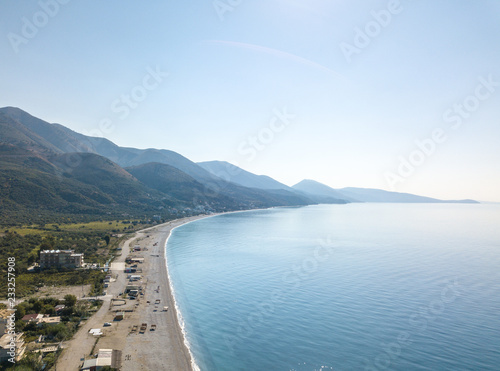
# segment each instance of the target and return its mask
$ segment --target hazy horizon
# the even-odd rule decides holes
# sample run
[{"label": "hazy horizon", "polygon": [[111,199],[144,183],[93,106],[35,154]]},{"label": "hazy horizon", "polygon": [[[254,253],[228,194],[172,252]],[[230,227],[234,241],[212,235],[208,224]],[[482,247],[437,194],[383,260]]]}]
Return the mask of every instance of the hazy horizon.
[{"label": "hazy horizon", "polygon": [[45,121],[61,124],[83,134],[104,137],[123,147],[171,149],[196,162],[217,160],[229,162],[255,174],[267,175],[289,186],[310,178],[335,188],[351,187],[374,188],[444,199],[466,199],[500,202],[500,152],[498,148],[500,113],[497,108],[500,95],[500,4],[495,1],[376,1],[372,2],[311,0],[306,3],[298,0],[185,2],[132,4],[115,1],[78,3],[67,0],[42,0],[38,2],[12,2],[0,4],[0,56],[4,64],[1,70],[0,106],[16,106]]}]

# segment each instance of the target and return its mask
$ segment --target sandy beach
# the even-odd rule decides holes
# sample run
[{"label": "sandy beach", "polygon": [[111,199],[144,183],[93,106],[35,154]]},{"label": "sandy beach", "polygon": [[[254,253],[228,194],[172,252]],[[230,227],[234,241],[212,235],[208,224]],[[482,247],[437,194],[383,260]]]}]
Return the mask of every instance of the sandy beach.
[{"label": "sandy beach", "polygon": [[[165,257],[165,243],[172,229],[188,222],[207,217],[203,215],[176,220],[137,232],[123,243],[121,255],[116,257],[111,266],[112,279],[100,310],[84,323],[74,337],[64,345],[64,350],[57,364],[57,369],[68,370],[79,370],[85,359],[91,359],[90,352],[97,353],[99,349],[113,349],[118,351],[114,366],[122,370],[192,370],[193,366],[191,356],[185,344],[185,340],[179,324],[167,273]],[[142,294],[134,300],[117,300],[120,293],[124,292],[125,288],[128,283],[127,274],[123,271],[127,255],[144,258],[144,262],[138,265],[137,275],[141,275],[141,281],[135,284],[142,286]],[[98,338],[89,333],[90,329],[100,328],[104,334]],[[125,311],[124,319],[120,321],[112,321],[118,311]],[[143,333],[139,332],[142,323],[147,323],[147,330]],[[140,251],[130,252],[134,246],[140,246]],[[110,322],[111,326],[105,327],[104,322]],[[166,312],[163,307],[169,307]],[[136,331],[133,326],[138,326]]]}]

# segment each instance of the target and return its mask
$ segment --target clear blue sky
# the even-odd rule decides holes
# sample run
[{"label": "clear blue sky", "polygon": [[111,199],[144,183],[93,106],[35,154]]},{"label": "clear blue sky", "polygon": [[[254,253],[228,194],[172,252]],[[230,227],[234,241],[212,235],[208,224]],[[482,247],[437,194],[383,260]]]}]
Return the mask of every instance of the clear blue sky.
[{"label": "clear blue sky", "polygon": [[[111,1],[44,0],[40,1],[0,1],[0,106],[17,106],[46,121],[60,123],[81,133],[105,136],[119,145],[143,148],[164,148],[174,150],[194,161],[226,160],[254,173],[268,175],[291,186],[307,177],[337,188],[348,186],[380,188],[449,199],[466,198],[500,202],[500,2],[477,0],[341,1],[331,0]],[[289,117],[280,121],[276,113],[285,111]],[[419,150],[417,139],[428,146]]]}]

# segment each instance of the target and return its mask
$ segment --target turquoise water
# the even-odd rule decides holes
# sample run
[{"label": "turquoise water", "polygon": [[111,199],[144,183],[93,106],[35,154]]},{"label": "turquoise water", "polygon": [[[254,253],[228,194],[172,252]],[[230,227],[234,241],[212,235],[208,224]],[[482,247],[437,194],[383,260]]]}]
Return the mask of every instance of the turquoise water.
[{"label": "turquoise water", "polygon": [[228,214],[200,220],[175,229],[167,242],[167,255],[169,273],[191,351],[200,370],[500,370],[500,205],[418,204],[350,204],[284,208]]}]

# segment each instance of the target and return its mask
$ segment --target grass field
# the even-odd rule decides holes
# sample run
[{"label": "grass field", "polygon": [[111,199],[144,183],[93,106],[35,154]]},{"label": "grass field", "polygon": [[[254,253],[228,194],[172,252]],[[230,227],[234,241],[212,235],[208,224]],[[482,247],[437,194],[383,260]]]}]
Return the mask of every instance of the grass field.
[{"label": "grass field", "polygon": [[97,232],[111,232],[118,233],[140,228],[143,225],[136,221],[127,220],[121,221],[99,221],[84,223],[53,224],[48,224],[44,226],[35,225],[19,227],[8,227],[9,231],[18,233],[19,235],[36,234],[40,234],[44,235],[49,233],[65,231],[80,232],[96,231]]}]

